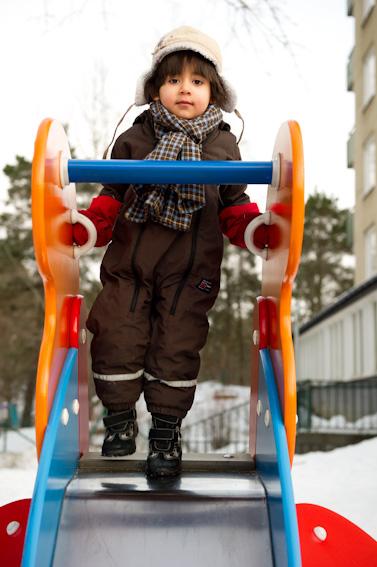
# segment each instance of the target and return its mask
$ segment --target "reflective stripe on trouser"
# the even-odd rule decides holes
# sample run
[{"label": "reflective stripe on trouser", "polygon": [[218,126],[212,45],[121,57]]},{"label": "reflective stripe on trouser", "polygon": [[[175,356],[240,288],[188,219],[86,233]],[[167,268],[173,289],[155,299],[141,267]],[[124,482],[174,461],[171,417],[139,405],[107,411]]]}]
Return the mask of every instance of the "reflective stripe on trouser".
[{"label": "reflective stripe on trouser", "polygon": [[137,372],[123,375],[117,374],[106,375],[93,372],[94,382],[97,395],[107,409],[114,411],[121,411],[133,408],[138,400],[143,389],[143,369]]},{"label": "reflective stripe on trouser", "polygon": [[197,381],[196,379],[190,380],[169,380],[159,379],[147,372],[143,373],[145,378],[144,387],[144,395],[147,406],[148,412],[175,416],[183,419],[193,404]]},{"label": "reflective stripe on trouser", "polygon": [[[97,395],[101,399],[104,406],[114,411],[118,411],[133,408],[143,389],[148,409],[152,413],[162,413],[179,417],[184,417],[188,410],[181,408],[191,407],[194,397],[197,380],[187,381],[175,380],[169,381],[161,380],[142,370],[134,374],[114,375],[102,375],[93,373]],[[166,401],[173,399],[174,405],[167,408]]]}]

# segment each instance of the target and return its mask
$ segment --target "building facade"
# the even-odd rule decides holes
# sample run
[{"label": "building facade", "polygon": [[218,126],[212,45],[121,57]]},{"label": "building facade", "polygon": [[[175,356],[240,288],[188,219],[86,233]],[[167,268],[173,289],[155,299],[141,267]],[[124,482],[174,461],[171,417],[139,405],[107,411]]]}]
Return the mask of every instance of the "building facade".
[{"label": "building facade", "polygon": [[356,286],[377,274],[377,190],[376,186],[377,142],[377,74],[376,69],[377,47],[377,11],[376,0],[347,0],[347,13],[354,18],[355,26],[355,45],[350,54],[347,72],[348,90],[355,92],[355,126],[348,141],[348,166],[355,168],[355,181],[354,250],[356,262],[355,277]]},{"label": "building facade", "polygon": [[336,434],[331,443],[347,444],[351,441],[351,433],[356,442],[369,436],[377,435],[377,274],[348,291],[302,326],[295,338],[295,344],[297,371],[297,398],[298,430],[302,432]]},{"label": "building facade", "polygon": [[[330,305],[320,312],[300,328],[299,335],[296,339],[297,378],[298,382],[306,381],[327,383],[336,381],[347,382],[363,379],[375,379],[377,375],[377,276],[373,276],[358,286],[346,292]],[[377,412],[377,398],[375,408]]]}]

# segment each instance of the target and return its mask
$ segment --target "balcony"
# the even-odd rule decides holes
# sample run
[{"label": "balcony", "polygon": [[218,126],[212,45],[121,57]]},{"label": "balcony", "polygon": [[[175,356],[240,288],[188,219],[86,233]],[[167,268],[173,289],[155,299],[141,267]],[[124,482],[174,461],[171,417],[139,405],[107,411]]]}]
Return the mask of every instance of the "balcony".
[{"label": "balcony", "polygon": [[350,132],[349,137],[347,143],[347,167],[350,168],[354,168],[355,147],[355,128]]},{"label": "balcony", "polygon": [[347,66],[347,90],[349,91],[353,91],[354,87],[354,75],[353,70],[354,64],[353,66],[354,54],[354,49],[353,47],[349,55]]},{"label": "balcony", "polygon": [[361,22],[362,26],[365,26],[373,9],[375,5],[375,0],[363,0],[362,7],[362,18]]}]

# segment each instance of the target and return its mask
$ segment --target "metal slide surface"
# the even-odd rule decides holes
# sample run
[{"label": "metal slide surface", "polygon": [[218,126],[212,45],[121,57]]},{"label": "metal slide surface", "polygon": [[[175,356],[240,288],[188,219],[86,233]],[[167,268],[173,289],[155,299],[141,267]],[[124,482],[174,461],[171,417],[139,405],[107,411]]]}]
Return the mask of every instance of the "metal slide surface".
[{"label": "metal slide surface", "polygon": [[206,567],[273,566],[267,506],[264,488],[255,472],[210,472],[204,473],[184,472],[180,479],[160,481],[148,481],[142,472],[99,472],[93,474],[81,471],[68,485],[63,505],[53,563],[54,567],[67,566],[74,567],[131,566],[163,565],[167,567]]}]

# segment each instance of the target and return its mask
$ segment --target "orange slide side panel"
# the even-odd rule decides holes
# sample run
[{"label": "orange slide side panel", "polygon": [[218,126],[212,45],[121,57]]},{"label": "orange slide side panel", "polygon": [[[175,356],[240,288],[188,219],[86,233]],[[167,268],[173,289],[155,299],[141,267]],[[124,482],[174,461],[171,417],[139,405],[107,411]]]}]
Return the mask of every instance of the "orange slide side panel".
[{"label": "orange slide side panel", "polygon": [[279,187],[269,186],[267,197],[266,210],[271,210],[273,215],[273,223],[279,227],[280,239],[277,246],[268,250],[268,260],[263,262],[262,275],[262,287],[261,294],[277,307],[278,321],[274,343],[271,347],[276,353],[281,352],[282,366],[282,372],[277,364],[275,371],[283,416],[286,430],[289,454],[292,463],[295,448],[296,426],[296,382],[295,365],[291,329],[291,306],[292,288],[297,271],[301,255],[304,221],[304,170],[302,138],[298,122],[288,121],[282,125],[278,132],[273,152],[273,159],[280,161],[280,180]]},{"label": "orange slide side panel", "polygon": [[296,375],[291,323],[291,301],[293,285],[298,268],[301,256],[303,238],[305,209],[304,200],[304,165],[302,140],[300,128],[297,122],[289,121],[292,149],[292,214],[288,261],[282,288],[280,306],[280,328],[282,353],[284,373],[284,405],[283,412],[290,458],[292,464],[295,450],[297,405],[296,396]]},{"label": "orange slide side panel", "polygon": [[45,299],[45,314],[44,327],[38,363],[36,390],[36,442],[39,455],[59,376],[69,344],[69,326],[72,297],[78,294],[79,284],[79,274],[78,261],[73,258],[72,233],[69,209],[76,207],[75,187],[72,183],[61,190],[59,183],[59,160],[61,152],[70,157],[69,147],[64,130],[59,123],[51,119],[45,119],[40,125],[36,139],[32,170],[32,216],[34,249],[39,272],[44,283]]}]

